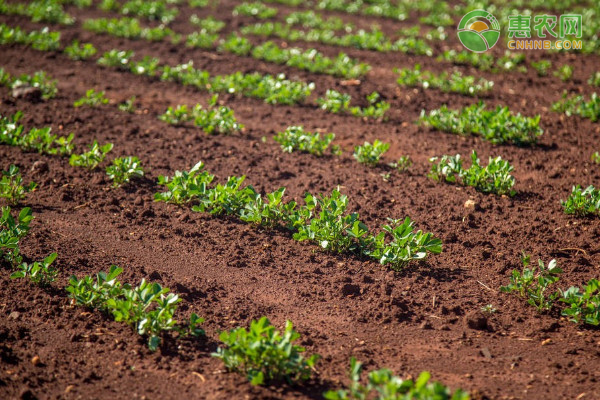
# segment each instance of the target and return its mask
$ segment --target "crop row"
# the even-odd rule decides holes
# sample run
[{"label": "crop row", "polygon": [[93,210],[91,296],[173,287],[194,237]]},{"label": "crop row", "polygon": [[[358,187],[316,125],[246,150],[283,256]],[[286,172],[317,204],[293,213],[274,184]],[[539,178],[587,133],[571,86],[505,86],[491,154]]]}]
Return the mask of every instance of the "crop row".
[{"label": "crop row", "polygon": [[[156,282],[149,282],[144,279],[135,287],[118,279],[123,269],[113,265],[108,272],[101,271],[94,276],[71,277],[65,290],[74,303],[112,316],[114,320],[130,325],[136,333],[146,338],[150,351],[157,350],[166,334],[170,332],[177,332],[176,340],[204,336],[206,332],[201,327],[205,320],[193,312],[186,323],[178,322],[175,317],[181,298]],[[242,327],[220,333],[221,346],[211,355],[222,360],[228,370],[244,374],[253,385],[287,382],[291,384],[311,378],[314,368],[320,357],[317,353],[304,358],[305,348],[294,343],[300,339],[300,334],[294,330],[291,322],[287,321],[283,332],[278,331],[265,316],[251,322],[249,331]],[[371,393],[384,393],[388,391],[413,397],[464,400],[469,398],[468,394],[460,389],[453,393],[446,387],[436,382],[429,382],[430,374],[424,371],[416,381],[402,379],[393,375],[388,369],[370,371],[366,385],[360,384],[361,364],[352,357],[350,376],[351,382],[347,389],[331,390],[323,394],[325,399],[360,399]],[[9,207],[2,207],[0,217],[0,264],[6,262],[13,267],[12,279],[28,278],[31,282],[42,287],[51,286],[60,271],[52,265],[58,256],[54,252],[40,262],[27,263],[23,261],[19,246],[20,240],[28,233],[33,216],[30,208],[24,207],[15,219]]]}]

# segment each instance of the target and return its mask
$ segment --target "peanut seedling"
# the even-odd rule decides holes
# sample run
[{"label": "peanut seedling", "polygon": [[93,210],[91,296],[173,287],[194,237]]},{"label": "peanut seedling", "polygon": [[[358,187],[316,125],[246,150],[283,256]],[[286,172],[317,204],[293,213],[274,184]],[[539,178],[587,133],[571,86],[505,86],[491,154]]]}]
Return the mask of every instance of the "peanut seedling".
[{"label": "peanut seedling", "polygon": [[382,155],[389,149],[390,145],[389,143],[384,143],[376,139],[373,143],[365,142],[363,145],[355,147],[353,157],[360,163],[365,164],[372,167],[376,165],[379,161]]},{"label": "peanut seedling", "polygon": [[2,171],[2,178],[0,181],[0,198],[6,198],[11,205],[16,205],[27,196],[25,195],[32,191],[37,187],[37,183],[31,182],[28,185],[22,186],[23,180],[18,167],[14,165],[10,165],[8,171]]},{"label": "peanut seedling", "polygon": [[252,385],[260,385],[285,381],[290,384],[296,381],[306,380],[310,378],[314,367],[320,355],[314,354],[306,358],[302,355],[306,348],[292,343],[300,339],[300,334],[295,331],[291,322],[287,320],[283,334],[277,330],[265,316],[251,322],[249,331],[241,327],[228,332],[227,331],[220,333],[220,339],[226,347],[220,347],[211,355],[223,361],[227,369],[245,374]]},{"label": "peanut seedling", "polygon": [[113,182],[113,186],[117,187],[129,182],[133,178],[144,177],[144,171],[138,158],[134,156],[130,157],[122,157],[114,159],[111,165],[106,168],[106,172],[108,176]]},{"label": "peanut seedling", "polygon": [[72,154],[69,160],[70,165],[77,167],[83,167],[92,170],[96,168],[99,164],[103,162],[107,154],[111,151],[113,147],[113,143],[108,143],[104,145],[100,146],[95,139],[93,143],[90,147],[90,150],[81,154]]},{"label": "peanut seedling", "polygon": [[29,277],[30,280],[35,284],[43,287],[48,286],[55,281],[58,271],[51,265],[57,257],[57,253],[53,253],[40,262],[35,262],[31,264],[26,263],[22,263],[15,272],[10,275],[10,279],[16,279]]}]

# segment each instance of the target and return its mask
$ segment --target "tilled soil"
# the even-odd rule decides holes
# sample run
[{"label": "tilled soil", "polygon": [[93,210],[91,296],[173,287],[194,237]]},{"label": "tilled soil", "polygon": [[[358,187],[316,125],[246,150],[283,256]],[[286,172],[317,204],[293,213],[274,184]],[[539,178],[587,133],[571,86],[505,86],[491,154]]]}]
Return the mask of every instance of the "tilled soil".
[{"label": "tilled soil", "polygon": [[[148,169],[147,177],[123,188],[112,188],[103,170],[91,172],[71,167],[66,159],[35,154],[4,146],[0,147],[0,168],[6,170],[11,163],[21,167],[26,181],[33,180],[40,185],[23,203],[33,209],[35,220],[21,247],[27,260],[38,260],[56,250],[61,275],[51,290],[42,290],[24,281],[10,281],[8,268],[0,276],[0,398],[171,398],[246,399],[321,398],[324,391],[344,385],[351,355],[363,361],[366,369],[387,367],[404,377],[415,377],[425,369],[438,381],[470,391],[473,398],[563,398],[600,399],[600,333],[571,323],[556,310],[541,315],[519,297],[499,292],[514,268],[520,268],[521,250],[547,262],[554,257],[565,271],[558,286],[579,285],[600,274],[600,220],[565,216],[560,204],[574,184],[600,184],[600,167],[589,162],[590,153],[600,149],[600,127],[590,121],[548,111],[564,90],[589,94],[594,91],[584,82],[600,64],[597,56],[543,53],[555,65],[570,63],[575,67],[574,79],[566,84],[551,76],[539,78],[535,71],[492,74],[461,66],[460,71],[495,80],[493,92],[482,99],[491,106],[505,105],[526,115],[540,114],[545,133],[536,147],[494,146],[477,138],[449,135],[414,124],[421,112],[447,104],[454,109],[478,100],[459,95],[398,87],[392,69],[421,63],[423,68],[440,72],[453,67],[430,57],[343,49],[349,54],[371,64],[373,69],[359,86],[341,86],[340,80],[228,54],[191,49],[178,45],[121,39],[84,32],[79,21],[111,13],[67,8],[79,20],[73,27],[50,26],[62,32],[65,44],[76,38],[94,43],[100,53],[112,48],[131,49],[172,65],[192,59],[195,66],[215,74],[237,72],[285,73],[292,78],[315,82],[319,96],[328,88],[342,88],[358,100],[377,89],[392,105],[388,122],[365,121],[349,116],[329,114],[317,108],[312,97],[307,104],[293,107],[268,105],[258,100],[221,94],[220,101],[233,108],[245,131],[231,136],[208,136],[195,127],[171,127],[155,117],[174,104],[207,104],[210,95],[188,87],[100,67],[93,62],[73,62],[61,53],[43,53],[16,45],[0,48],[0,66],[15,75],[43,70],[58,81],[58,97],[38,104],[12,98],[9,89],[0,88],[2,116],[22,109],[26,127],[48,125],[63,135],[74,131],[79,151],[94,140],[115,143],[111,156],[137,155]],[[247,175],[247,182],[265,193],[285,185],[287,199],[301,200],[305,192],[326,193],[337,187],[350,198],[350,205],[373,230],[390,218],[412,217],[418,227],[443,239],[444,252],[396,273],[374,262],[350,256],[325,253],[313,245],[294,241],[286,231],[258,229],[232,218],[211,216],[153,201],[158,176],[189,168],[201,159],[220,182],[232,175]],[[166,338],[162,348],[153,354],[131,329],[99,313],[72,306],[63,289],[70,275],[95,274],[113,264],[124,267],[123,280],[134,284],[144,278],[161,283],[181,295],[180,320],[194,312],[206,318],[206,338],[195,340]],[[298,386],[252,387],[243,376],[226,372],[221,362],[209,355],[218,347],[218,332],[247,324],[264,315],[281,328],[286,320],[293,321],[308,352],[322,355],[314,380]],[[466,157],[474,148],[482,159],[500,155],[515,167],[517,196],[510,198],[482,194],[470,188],[432,182],[427,176],[430,157],[459,153]],[[339,157],[284,153],[270,137],[290,125],[304,125],[305,129],[334,132],[345,153]],[[409,173],[397,173],[386,167],[369,168],[355,162],[351,154],[353,146],[376,139],[391,143],[385,162],[407,154],[415,161]],[[195,30],[186,20],[191,13],[225,19],[234,29],[252,20],[231,17],[233,2],[225,1],[219,10],[192,10],[184,6],[172,29],[186,34]],[[90,89],[105,90],[112,103],[98,108],[74,108],[72,103]],[[412,24],[329,12],[364,27],[378,21],[387,34]],[[119,111],[116,104],[135,94],[139,111],[132,115]],[[44,27],[20,17],[0,16],[0,21],[28,29]],[[298,42],[335,56],[342,48]],[[498,312],[484,316],[479,310],[490,303]],[[452,37],[435,51],[457,43]],[[536,60],[543,56],[530,52],[527,56]]]}]

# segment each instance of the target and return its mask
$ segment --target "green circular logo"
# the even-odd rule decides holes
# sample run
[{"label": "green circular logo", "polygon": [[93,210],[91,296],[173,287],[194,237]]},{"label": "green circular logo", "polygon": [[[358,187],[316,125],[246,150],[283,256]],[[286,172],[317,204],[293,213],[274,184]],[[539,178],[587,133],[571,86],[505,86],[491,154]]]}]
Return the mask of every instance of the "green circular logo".
[{"label": "green circular logo", "polygon": [[491,14],[484,10],[473,10],[464,16],[459,23],[458,28],[458,35],[459,39],[465,48],[477,53],[485,52],[490,49],[498,42],[500,35],[500,26],[496,18]]}]

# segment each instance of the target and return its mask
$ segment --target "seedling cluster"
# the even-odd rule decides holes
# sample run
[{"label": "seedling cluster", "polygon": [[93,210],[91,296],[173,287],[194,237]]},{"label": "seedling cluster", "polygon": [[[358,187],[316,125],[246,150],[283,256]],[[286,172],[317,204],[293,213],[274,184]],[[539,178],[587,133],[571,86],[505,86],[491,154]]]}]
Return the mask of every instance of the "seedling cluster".
[{"label": "seedling cluster", "polygon": [[332,113],[348,113],[354,116],[365,118],[377,119],[384,120],[386,112],[390,108],[390,104],[380,99],[380,93],[374,92],[367,96],[368,106],[363,108],[356,106],[350,107],[351,96],[347,94],[338,92],[337,90],[328,89],[324,98],[318,98],[317,103],[321,109],[325,110]]},{"label": "seedling cluster", "polygon": [[193,313],[188,324],[181,325],[173,318],[177,310],[177,305],[181,300],[178,295],[169,292],[169,288],[163,288],[160,284],[148,282],[143,279],[139,285],[134,287],[117,279],[123,270],[113,264],[108,272],[99,272],[96,277],[86,276],[80,279],[72,276],[66,289],[72,299],[77,304],[102,311],[113,316],[115,321],[127,323],[140,335],[147,337],[149,350],[154,351],[159,347],[164,332],[175,331],[182,335],[190,334],[196,336],[203,335],[204,331],[199,326],[204,320]]},{"label": "seedling cluster", "polygon": [[284,187],[266,196],[267,201],[251,186],[242,186],[245,177],[229,177],[225,184],[213,184],[214,176],[203,169],[204,165],[201,161],[189,171],[176,171],[173,177],[159,176],[159,184],[167,187],[168,191],[155,194],[155,200],[178,204],[191,204],[194,211],[215,214],[237,215],[241,220],[251,223],[271,227],[279,225],[288,229],[295,240],[314,242],[324,249],[333,252],[357,254],[377,259],[382,265],[388,265],[393,269],[400,269],[406,266],[409,262],[425,258],[428,252],[438,254],[442,249],[442,242],[430,233],[414,232],[413,223],[408,217],[403,221],[391,220],[389,225],[384,225],[381,232],[376,235],[371,234],[367,226],[360,221],[358,213],[347,214],[348,198],[337,190],[333,190],[330,195],[318,195],[306,194],[303,205],[298,205],[295,201],[282,202]]},{"label": "seedling cluster", "polygon": [[475,150],[472,151],[471,158],[472,164],[467,170],[462,166],[463,161],[460,155],[451,156],[445,155],[441,157],[440,161],[436,163],[437,157],[430,158],[432,164],[429,176],[430,178],[437,181],[442,180],[452,183],[459,183],[466,186],[471,186],[484,193],[490,193],[513,196],[516,192],[512,189],[515,183],[514,177],[509,174],[513,171],[513,167],[499,156],[494,158],[490,157],[487,166],[482,166]]},{"label": "seedling cluster", "polygon": [[90,89],[86,91],[85,96],[75,101],[73,105],[75,107],[87,106],[92,107],[96,107],[102,105],[108,104],[109,100],[105,96],[105,91],[100,91],[98,92],[94,89]]},{"label": "seedling cluster", "polygon": [[577,185],[572,188],[572,191],[567,200],[561,202],[562,205],[566,214],[573,214],[579,216],[600,216],[600,189],[596,189],[592,184],[583,190],[581,186]]},{"label": "seedling cluster", "polygon": [[115,158],[110,165],[105,169],[108,176],[113,182],[113,186],[120,186],[126,183],[129,183],[131,179],[144,177],[144,171],[138,157],[132,156],[124,157]]},{"label": "seedling cluster", "polygon": [[37,128],[33,127],[26,133],[24,133],[24,126],[18,123],[24,114],[20,111],[9,117],[4,117],[0,115],[0,144],[2,144],[19,147],[25,151],[36,151],[42,154],[68,156],[73,150],[73,146],[72,141],[75,135],[63,136],[59,136],[51,134],[51,127]]},{"label": "seedling cluster", "polygon": [[0,198],[5,198],[12,205],[16,205],[27,196],[25,195],[32,191],[37,187],[37,183],[31,182],[27,185],[23,185],[23,180],[18,167],[14,165],[10,165],[8,171],[1,171],[0,188]]},{"label": "seedling cluster", "polygon": [[36,88],[40,90],[42,99],[47,100],[55,97],[58,91],[57,86],[57,81],[52,79],[43,71],[38,71],[31,75],[23,74],[17,77],[11,77],[11,75],[2,68],[0,68],[0,84],[4,85],[12,89],[21,88]]},{"label": "seedling cluster", "polygon": [[411,87],[421,86],[425,89],[432,88],[438,89],[444,92],[453,92],[473,96],[483,94],[489,92],[493,86],[493,82],[482,78],[477,79],[473,76],[465,76],[461,73],[456,71],[451,74],[444,72],[437,75],[430,71],[422,71],[420,65],[416,64],[414,69],[406,68],[394,71],[400,75],[396,82],[400,85]]},{"label": "seedling cluster", "polygon": [[568,116],[577,115],[581,117],[590,119],[593,122],[600,120],[600,98],[597,93],[592,93],[588,101],[585,100],[584,96],[580,95],[569,97],[567,97],[567,93],[564,93],[560,101],[553,103],[552,107],[552,111],[563,112]]},{"label": "seedling cluster", "polygon": [[431,110],[428,115],[423,109],[419,121],[424,125],[447,132],[462,135],[476,135],[495,144],[510,143],[518,145],[534,145],[543,132],[539,125],[540,115],[531,118],[511,113],[508,108],[499,106],[492,110],[487,110],[483,102],[465,107],[459,110],[450,110],[445,105],[437,110]]},{"label": "seedling cluster", "polygon": [[300,338],[300,334],[294,330],[291,322],[287,321],[283,333],[277,330],[265,316],[251,322],[249,331],[242,327],[229,331],[222,332],[219,337],[225,347],[220,347],[212,355],[223,361],[227,369],[245,374],[252,385],[259,385],[284,381],[290,383],[309,379],[319,358],[316,353],[308,357],[304,357],[305,348],[294,343]]},{"label": "seedling cluster", "polygon": [[335,137],[335,134],[329,133],[322,136],[317,132],[311,132],[307,131],[301,126],[289,126],[285,131],[281,132],[274,136],[274,140],[280,144],[283,151],[290,153],[296,150],[309,153],[314,155],[321,156],[329,149],[332,154],[336,155],[340,154],[341,150],[339,146],[331,144]]},{"label": "seedling cluster", "polygon": [[362,363],[351,357],[349,374],[350,382],[347,388],[334,391],[329,391],[324,394],[324,398],[328,400],[364,400],[373,398],[378,400],[409,399],[469,400],[469,394],[459,389],[453,392],[447,387],[437,382],[430,382],[431,376],[428,372],[422,372],[415,381],[409,379],[405,380],[393,374],[392,370],[386,369],[374,370],[368,373],[366,384],[361,383],[362,367]]},{"label": "seedling cluster", "polygon": [[95,139],[91,146],[89,151],[79,154],[71,154],[69,161],[70,165],[76,167],[82,167],[91,170],[97,168],[99,164],[103,162],[106,156],[113,148],[113,143],[108,143],[101,146]]},{"label": "seedling cluster", "polygon": [[233,110],[228,107],[218,105],[218,96],[216,95],[211,98],[208,108],[203,108],[201,104],[196,104],[191,110],[185,105],[178,105],[174,108],[169,106],[165,113],[159,116],[159,119],[172,125],[181,125],[186,122],[193,121],[194,125],[202,129],[208,134],[231,134],[239,131],[243,129],[243,125],[237,122]]},{"label": "seedling cluster", "polygon": [[381,157],[390,147],[389,143],[384,143],[376,139],[373,144],[366,142],[362,145],[355,147],[353,157],[360,163],[365,164],[372,167],[376,165],[379,161]]}]

